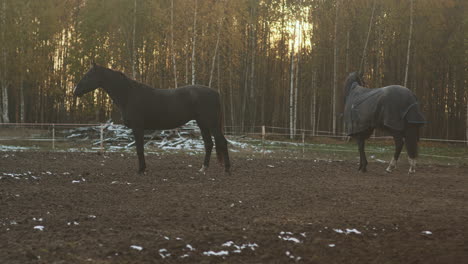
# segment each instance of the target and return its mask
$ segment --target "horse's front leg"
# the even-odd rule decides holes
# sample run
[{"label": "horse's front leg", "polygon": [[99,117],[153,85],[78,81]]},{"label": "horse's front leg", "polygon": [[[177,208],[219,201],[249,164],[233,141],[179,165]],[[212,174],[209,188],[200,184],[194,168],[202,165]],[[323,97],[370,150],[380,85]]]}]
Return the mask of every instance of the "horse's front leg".
[{"label": "horse's front leg", "polygon": [[140,174],[144,173],[146,168],[144,153],[144,130],[141,128],[133,128],[132,130],[134,135],[139,163],[139,167],[138,172]]},{"label": "horse's front leg", "polygon": [[359,137],[358,136],[357,141],[360,157],[360,163],[358,171],[365,172],[368,170],[366,168],[368,163],[367,161],[366,156],[364,149],[365,143],[365,139],[361,137]]}]

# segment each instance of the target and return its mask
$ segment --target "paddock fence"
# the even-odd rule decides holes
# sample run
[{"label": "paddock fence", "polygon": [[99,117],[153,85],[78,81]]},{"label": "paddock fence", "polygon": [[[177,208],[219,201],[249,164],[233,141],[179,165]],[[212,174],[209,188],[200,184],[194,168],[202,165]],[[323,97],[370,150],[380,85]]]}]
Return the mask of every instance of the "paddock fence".
[{"label": "paddock fence", "polygon": [[[30,149],[53,150],[59,149],[73,151],[94,151],[101,152],[122,149],[132,149],[134,141],[130,130],[121,125],[110,123],[16,123],[0,123],[0,150]],[[257,151],[264,155],[269,151],[277,149],[285,150],[289,149],[305,153],[308,149],[317,148],[318,144],[327,144],[331,146],[338,144],[345,144],[350,139],[344,133],[334,134],[329,131],[316,131],[305,129],[296,129],[295,134],[291,137],[290,129],[285,127],[265,126],[243,127],[246,132],[240,132],[241,127],[225,126],[224,131],[227,139],[238,144],[250,143],[254,145]],[[179,129],[145,132],[145,144],[168,138],[172,135],[179,138],[184,137],[201,138],[199,130],[195,122],[190,122]],[[462,153],[468,153],[468,140],[456,140],[424,138],[420,141],[433,142],[465,149]],[[392,136],[382,136],[374,134],[370,139],[371,142],[387,142],[388,148],[392,147]],[[354,145],[352,149],[324,148],[320,150],[329,151],[355,152]],[[438,155],[442,157],[453,158],[449,155]],[[468,156],[460,158],[468,160]]]}]

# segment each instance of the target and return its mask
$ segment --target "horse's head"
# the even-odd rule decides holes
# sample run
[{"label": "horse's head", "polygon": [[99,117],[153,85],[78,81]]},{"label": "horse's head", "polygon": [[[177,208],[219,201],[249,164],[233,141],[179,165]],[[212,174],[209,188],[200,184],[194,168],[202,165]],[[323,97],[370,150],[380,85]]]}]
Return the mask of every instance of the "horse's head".
[{"label": "horse's head", "polygon": [[99,66],[98,66],[93,62],[90,69],[83,77],[78,83],[74,89],[73,93],[74,95],[79,97],[100,87],[101,83],[99,73],[98,75],[99,70]]},{"label": "horse's head", "polygon": [[352,87],[354,83],[356,83],[361,86],[364,86],[363,75],[363,73],[355,72],[353,72],[349,74],[345,81],[344,89],[344,93],[345,97],[349,94],[349,92]]}]

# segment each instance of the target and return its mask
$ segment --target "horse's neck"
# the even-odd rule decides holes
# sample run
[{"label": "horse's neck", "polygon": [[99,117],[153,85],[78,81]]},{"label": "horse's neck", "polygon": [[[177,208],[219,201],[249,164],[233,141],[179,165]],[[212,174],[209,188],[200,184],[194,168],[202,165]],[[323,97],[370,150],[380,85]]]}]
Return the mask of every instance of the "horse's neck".
[{"label": "horse's neck", "polygon": [[120,74],[120,73],[109,70],[106,70],[105,77],[103,83],[103,88],[108,94],[118,107],[123,108],[127,105],[128,96],[128,92],[130,88],[131,82],[130,80]]}]

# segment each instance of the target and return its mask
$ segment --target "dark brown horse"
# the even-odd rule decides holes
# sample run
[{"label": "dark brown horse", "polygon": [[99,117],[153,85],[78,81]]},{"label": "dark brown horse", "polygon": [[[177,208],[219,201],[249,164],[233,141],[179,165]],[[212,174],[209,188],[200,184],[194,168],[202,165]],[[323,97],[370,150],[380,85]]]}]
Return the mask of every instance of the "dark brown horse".
[{"label": "dark brown horse", "polygon": [[426,122],[419,108],[419,103],[416,97],[412,91],[405,87],[397,85],[392,85],[380,88],[375,88],[371,89],[363,87],[362,73],[352,72],[345,81],[344,93],[345,97],[345,107],[344,114],[346,133],[357,140],[360,156],[360,160],[359,171],[366,172],[367,162],[366,156],[364,150],[364,143],[372,134],[375,128],[382,129],[388,132],[393,136],[395,144],[395,152],[386,172],[390,172],[395,168],[405,142],[410,164],[409,173],[415,172],[420,127]]},{"label": "dark brown horse", "polygon": [[176,128],[192,120],[196,120],[201,132],[205,147],[205,155],[204,162],[200,171],[204,172],[209,166],[210,158],[213,146],[212,136],[214,136],[218,161],[225,165],[225,172],[230,173],[230,162],[228,153],[227,142],[223,134],[223,118],[221,109],[220,96],[218,92],[208,87],[197,85],[187,86],[174,89],[156,89],[128,78],[123,73],[100,66],[93,63],[90,69],[79,82],[74,90],[74,96],[81,96],[100,87],[106,91],[121,111],[124,123],[128,127],[132,129],[135,138],[137,153],[139,161],[139,173],[143,173],[146,168],[144,153],[144,129],[159,130]]}]

